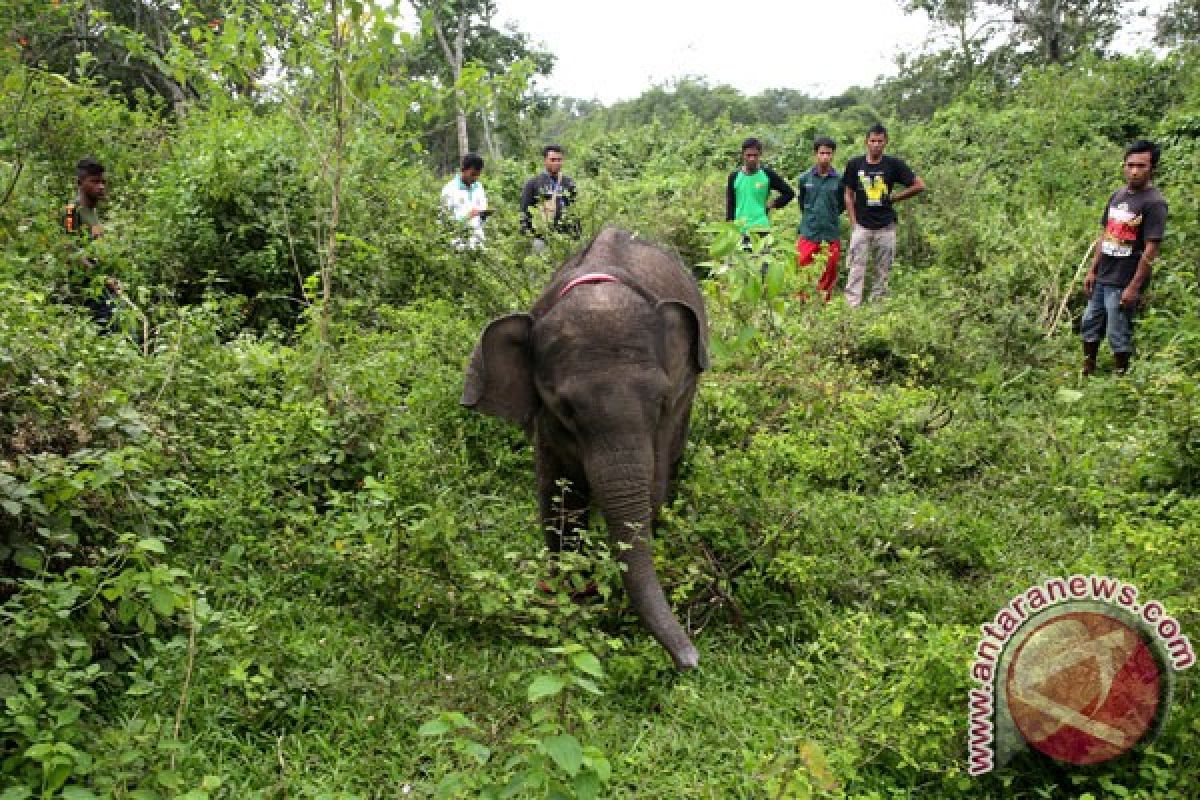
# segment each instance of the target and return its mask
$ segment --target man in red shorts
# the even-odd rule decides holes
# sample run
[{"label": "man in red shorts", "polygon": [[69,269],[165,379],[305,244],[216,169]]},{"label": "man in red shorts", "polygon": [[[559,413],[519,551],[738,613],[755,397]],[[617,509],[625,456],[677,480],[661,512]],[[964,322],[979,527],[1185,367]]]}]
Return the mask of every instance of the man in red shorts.
[{"label": "man in red shorts", "polygon": [[815,164],[798,178],[797,194],[802,215],[796,247],[798,267],[811,265],[818,253],[825,256],[825,267],[817,283],[817,288],[826,303],[830,300],[837,282],[838,266],[841,249],[839,234],[839,219],[846,207],[840,174],[831,166],[836,144],[830,137],[819,137],[814,144]]}]

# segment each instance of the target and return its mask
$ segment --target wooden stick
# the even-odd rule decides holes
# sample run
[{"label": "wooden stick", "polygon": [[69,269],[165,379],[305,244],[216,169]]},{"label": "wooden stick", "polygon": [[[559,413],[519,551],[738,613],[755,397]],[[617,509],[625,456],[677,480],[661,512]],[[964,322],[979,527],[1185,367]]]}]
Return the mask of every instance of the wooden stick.
[{"label": "wooden stick", "polygon": [[1096,241],[1093,240],[1073,276],[1065,291],[1061,302],[1057,311],[1050,322],[1050,326],[1046,335],[1047,339],[1051,338],[1055,332],[1064,311],[1080,272],[1088,261],[1095,247]]}]

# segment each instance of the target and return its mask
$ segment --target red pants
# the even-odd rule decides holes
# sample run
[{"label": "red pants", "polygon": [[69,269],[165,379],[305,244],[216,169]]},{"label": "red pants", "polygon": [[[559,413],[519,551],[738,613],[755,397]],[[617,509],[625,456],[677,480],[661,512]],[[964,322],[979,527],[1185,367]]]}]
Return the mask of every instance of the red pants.
[{"label": "red pants", "polygon": [[812,241],[800,236],[796,243],[797,263],[798,267],[811,265],[816,254],[827,246],[828,250],[828,255],[824,270],[817,283],[817,288],[827,303],[831,298],[833,290],[836,286],[841,248],[840,240],[836,239],[825,243]]}]

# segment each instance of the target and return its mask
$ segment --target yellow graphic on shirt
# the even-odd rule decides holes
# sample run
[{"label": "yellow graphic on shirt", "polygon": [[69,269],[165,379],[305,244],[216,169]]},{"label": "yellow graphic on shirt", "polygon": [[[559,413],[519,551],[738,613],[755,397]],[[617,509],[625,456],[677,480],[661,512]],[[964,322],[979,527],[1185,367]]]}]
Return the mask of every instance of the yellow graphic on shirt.
[{"label": "yellow graphic on shirt", "polygon": [[860,181],[866,196],[868,206],[882,206],[889,193],[888,187],[884,179],[884,175],[867,175],[865,172],[859,171]]}]

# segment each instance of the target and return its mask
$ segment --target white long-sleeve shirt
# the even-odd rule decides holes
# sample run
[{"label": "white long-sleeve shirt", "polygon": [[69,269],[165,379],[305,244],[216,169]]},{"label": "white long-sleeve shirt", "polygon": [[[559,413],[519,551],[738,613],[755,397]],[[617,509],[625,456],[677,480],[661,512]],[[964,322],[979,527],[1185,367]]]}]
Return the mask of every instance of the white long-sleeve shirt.
[{"label": "white long-sleeve shirt", "polygon": [[478,179],[469,186],[463,184],[461,177],[456,175],[443,188],[441,192],[442,203],[450,212],[454,219],[465,223],[471,230],[468,242],[458,244],[473,248],[482,245],[484,239],[483,220],[482,214],[470,215],[471,210],[482,212],[487,210],[488,204],[486,193],[482,184]]}]

